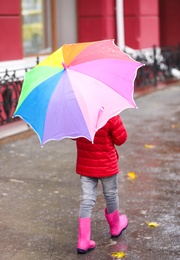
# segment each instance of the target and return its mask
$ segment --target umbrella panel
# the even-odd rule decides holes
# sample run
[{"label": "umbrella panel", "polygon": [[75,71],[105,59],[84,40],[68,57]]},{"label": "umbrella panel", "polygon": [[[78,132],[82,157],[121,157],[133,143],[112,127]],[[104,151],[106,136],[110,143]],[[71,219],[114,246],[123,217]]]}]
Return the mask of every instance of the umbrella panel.
[{"label": "umbrella panel", "polygon": [[64,45],[38,65],[32,70],[26,74],[21,95],[15,112],[15,116],[20,116],[36,131],[42,144],[52,139],[59,140],[66,137],[76,137],[83,136],[92,141],[96,131],[106,123],[108,119],[122,111],[123,109],[136,106],[133,97],[133,84],[137,69],[143,65],[134,60],[124,53],[114,44],[112,40],[106,40],[104,41],[73,44]]},{"label": "umbrella panel", "polygon": [[[109,59],[111,60],[102,59],[104,60],[97,60],[88,62],[70,67],[71,70],[76,71],[96,79],[105,84],[114,90],[125,98],[135,106],[135,103],[133,99],[132,93],[133,87],[133,83],[132,83],[135,77],[137,68],[139,67],[139,63],[125,61],[115,60]],[[87,79],[88,82],[88,76],[86,79]]]},{"label": "umbrella panel", "polygon": [[45,120],[44,133],[42,140],[42,144],[51,139],[60,140],[67,137],[74,138],[82,136],[82,135],[91,141],[91,137],[84,118],[76,98],[66,71],[65,71],[58,83],[53,93],[49,102]]}]

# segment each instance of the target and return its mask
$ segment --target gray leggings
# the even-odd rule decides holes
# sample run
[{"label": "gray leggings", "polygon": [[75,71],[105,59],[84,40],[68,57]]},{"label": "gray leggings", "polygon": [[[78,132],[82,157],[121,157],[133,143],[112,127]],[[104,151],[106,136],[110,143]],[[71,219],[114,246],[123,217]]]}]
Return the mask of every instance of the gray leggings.
[{"label": "gray leggings", "polygon": [[109,214],[119,209],[118,187],[118,181],[117,174],[110,177],[104,178],[94,178],[82,176],[80,178],[82,186],[82,197],[80,207],[79,217],[82,218],[89,218],[91,217],[91,213],[96,201],[96,197],[97,191],[98,180],[100,180],[102,185],[104,197],[105,198],[107,210],[108,214]]}]

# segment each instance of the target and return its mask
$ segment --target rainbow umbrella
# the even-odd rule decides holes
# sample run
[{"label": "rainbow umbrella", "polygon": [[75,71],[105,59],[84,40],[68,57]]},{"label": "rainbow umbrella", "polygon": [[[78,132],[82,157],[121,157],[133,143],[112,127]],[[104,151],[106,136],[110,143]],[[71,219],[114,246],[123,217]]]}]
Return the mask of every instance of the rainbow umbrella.
[{"label": "rainbow umbrella", "polygon": [[111,117],[116,115],[126,108],[135,108],[136,106],[133,98],[134,86],[134,80],[136,76],[137,70],[142,64],[134,60],[122,51],[115,45],[113,40],[104,40],[102,41],[90,42],[71,44],[65,44],[26,74],[21,93],[14,115],[20,117],[31,126],[38,136],[42,145],[50,140],[60,140],[64,138],[71,138],[84,137],[93,142],[94,136],[97,130],[101,128]]}]

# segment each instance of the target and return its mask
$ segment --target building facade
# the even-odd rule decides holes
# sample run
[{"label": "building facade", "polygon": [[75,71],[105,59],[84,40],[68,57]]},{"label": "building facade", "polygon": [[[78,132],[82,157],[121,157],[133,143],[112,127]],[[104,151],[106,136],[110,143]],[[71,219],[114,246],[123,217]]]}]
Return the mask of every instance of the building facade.
[{"label": "building facade", "polygon": [[[132,52],[144,49],[149,51],[151,59],[153,55],[151,55],[153,46],[161,47],[168,46],[172,47],[179,45],[180,41],[180,30],[179,32],[180,20],[179,14],[180,6],[180,0],[0,0],[0,29],[1,33],[0,56],[0,139],[13,134],[29,129],[27,125],[20,120],[16,123],[12,117],[20,94],[25,72],[36,65],[36,57],[38,62],[54,51],[65,43],[70,43],[90,41],[95,41],[107,39],[114,39],[116,44],[123,49],[128,47]],[[145,78],[145,85],[150,81],[155,83],[157,74],[153,80],[154,67],[149,66],[145,66],[145,71],[137,76],[136,81],[140,86]],[[167,78],[167,73],[171,70],[166,66],[167,68],[163,75]],[[180,71],[180,64],[178,60],[178,67]],[[15,124],[8,124],[13,121]],[[165,65],[171,65],[169,62]],[[162,71],[160,75],[162,78]]]},{"label": "building facade", "polygon": [[10,60],[16,60],[23,59],[24,57],[48,54],[55,50],[65,43],[70,43],[88,41],[93,41],[107,39],[115,39],[115,42],[121,47],[127,46],[133,49],[137,49],[152,48],[153,45],[160,46],[177,46],[180,41],[180,15],[179,17],[180,4],[180,0],[90,0],[4,0],[0,0],[0,27],[1,33],[0,56],[0,62]]}]

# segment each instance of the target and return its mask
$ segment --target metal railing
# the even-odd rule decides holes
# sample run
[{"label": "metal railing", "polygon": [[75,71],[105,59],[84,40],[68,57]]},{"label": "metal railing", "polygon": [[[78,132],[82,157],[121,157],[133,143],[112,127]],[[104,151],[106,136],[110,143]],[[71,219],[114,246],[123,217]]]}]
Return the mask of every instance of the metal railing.
[{"label": "metal railing", "polygon": [[[0,72],[0,126],[11,122],[21,119],[17,117],[13,118],[12,117],[16,108],[21,91],[24,78],[24,74],[34,67],[28,67],[22,69],[10,70],[6,69],[4,72]],[[36,65],[39,63],[39,59],[37,56]],[[19,76],[16,75],[19,74]]]},{"label": "metal railing", "polygon": [[172,79],[177,79],[177,73],[179,78],[180,78],[180,44],[176,47],[166,47],[158,48],[155,46],[150,50],[146,51],[136,52],[131,55],[135,60],[142,62],[142,63],[146,65],[142,67],[138,70],[137,76],[135,82],[135,88],[138,87],[151,85],[156,86],[160,82],[165,82]]}]

